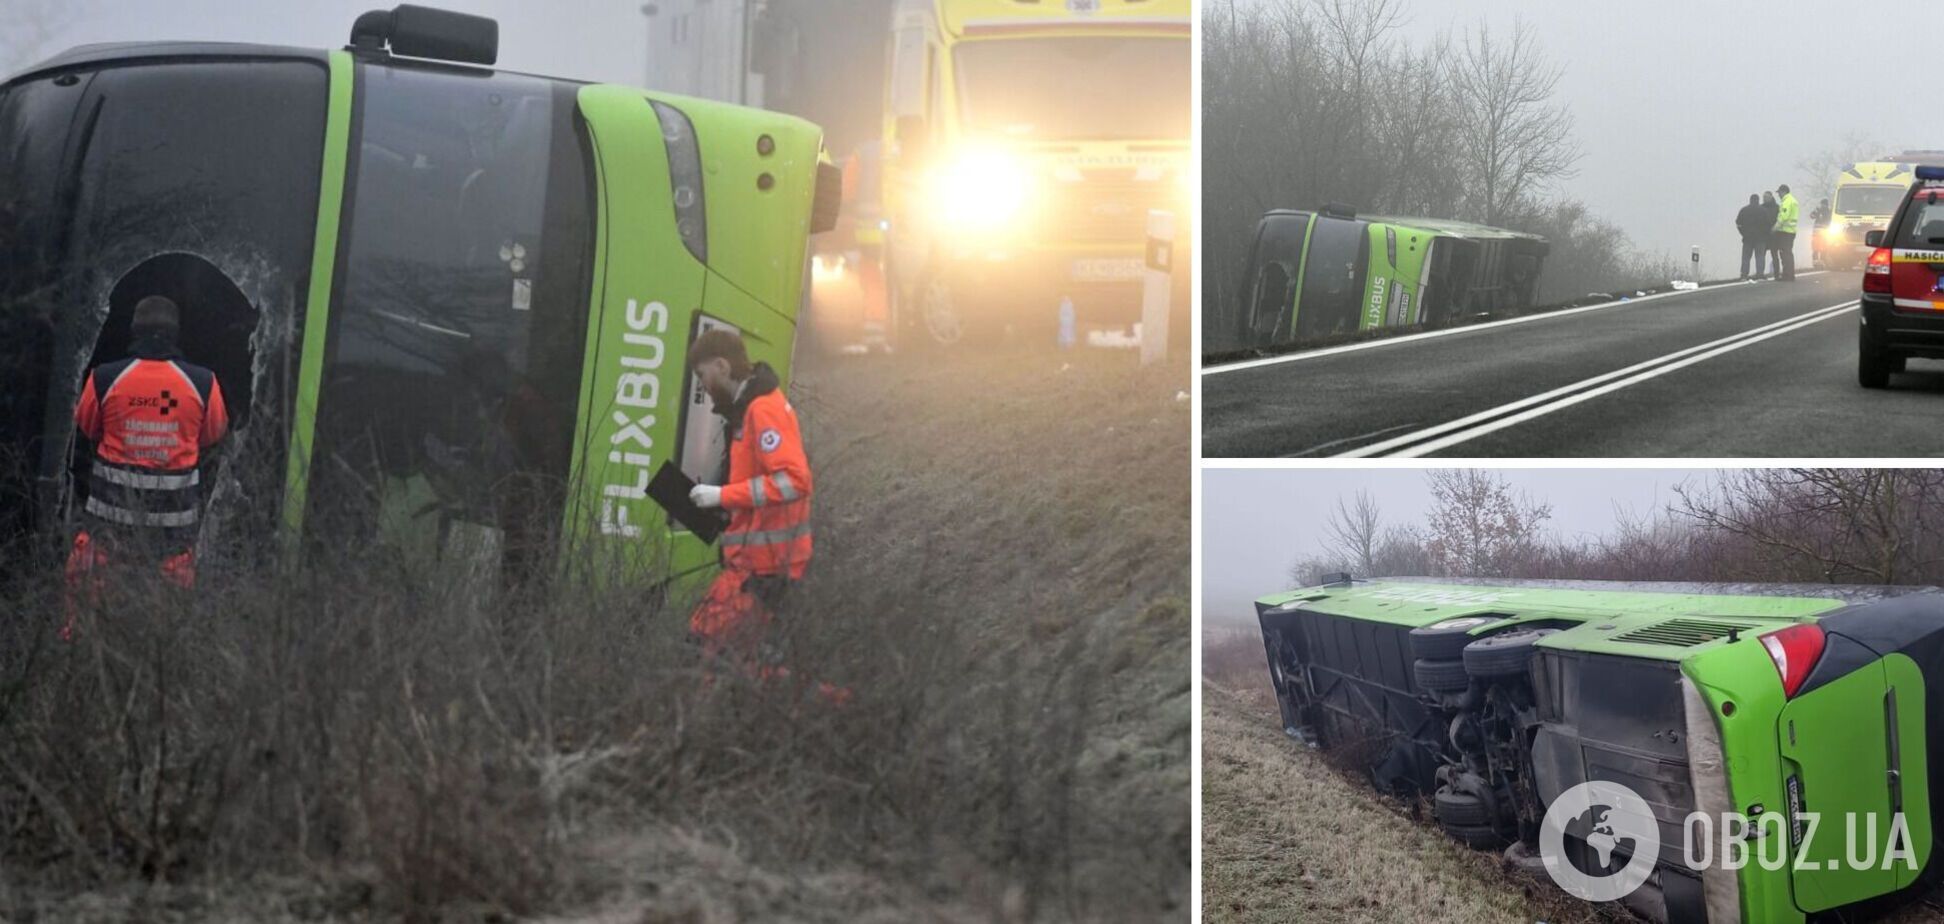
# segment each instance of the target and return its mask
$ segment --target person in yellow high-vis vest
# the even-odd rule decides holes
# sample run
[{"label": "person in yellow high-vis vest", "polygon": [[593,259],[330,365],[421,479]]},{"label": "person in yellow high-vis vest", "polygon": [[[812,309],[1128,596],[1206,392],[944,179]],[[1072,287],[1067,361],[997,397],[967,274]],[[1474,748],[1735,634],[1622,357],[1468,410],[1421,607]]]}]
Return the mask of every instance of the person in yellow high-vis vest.
[{"label": "person in yellow high-vis vest", "polygon": [[1773,231],[1775,246],[1780,262],[1778,278],[1783,281],[1793,281],[1795,277],[1793,248],[1799,221],[1799,205],[1787,184],[1777,186],[1778,212]]}]

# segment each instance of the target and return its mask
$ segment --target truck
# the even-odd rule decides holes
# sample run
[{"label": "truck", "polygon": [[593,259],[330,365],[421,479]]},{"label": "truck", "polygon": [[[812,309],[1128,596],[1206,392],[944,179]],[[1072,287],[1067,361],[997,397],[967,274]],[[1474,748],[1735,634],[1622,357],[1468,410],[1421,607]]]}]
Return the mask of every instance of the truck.
[{"label": "truck", "polygon": [[1359,215],[1349,206],[1331,204],[1315,210],[1277,209],[1263,214],[1253,238],[1242,287],[1244,301],[1233,313],[1229,332],[1234,348],[1262,347],[1392,327],[1450,323],[1470,314],[1531,308],[1549,245],[1540,235],[1445,219]]},{"label": "truck", "polygon": [[[1930,762],[1930,736],[1944,734],[1944,596],[1937,588],[1810,585],[1679,585],[1666,583],[1402,578],[1361,580],[1339,572],[1315,586],[1265,595],[1254,604],[1282,725],[1290,735],[1326,748],[1356,745],[1380,788],[1429,800],[1436,824],[1468,846],[1585,870],[1637,862],[1646,875],[1622,900],[1639,914],[1664,922],[1781,922],[1849,918],[1860,909],[1907,899],[1935,883],[1933,802],[1944,761]],[[1638,799],[1631,813],[1614,810],[1606,832],[1633,830],[1658,851],[1632,850],[1585,827],[1553,827],[1557,855],[1544,853],[1550,807],[1584,784],[1627,788]],[[1843,862],[1850,823],[1874,839],[1869,864]],[[1741,838],[1746,864],[1725,863],[1728,838]],[[1718,862],[1695,863],[1711,834]],[[1891,861],[1894,832],[1902,832],[1901,859]]]},{"label": "truck", "polygon": [[[1141,314],[1149,210],[1176,214],[1175,266],[1188,266],[1191,211],[1192,20],[1190,0],[904,0],[895,7],[889,44],[881,153],[887,284],[897,341],[920,349],[1041,334],[1051,344],[1063,302],[1070,301],[1079,327],[1133,329]],[[1187,309],[1188,274],[1176,273],[1172,300],[1179,312]]]},{"label": "truck", "polygon": [[[214,370],[232,408],[233,436],[204,462],[203,553],[247,565],[344,548],[396,548],[406,559],[466,560],[507,578],[581,565],[661,582],[708,572],[714,552],[647,497],[649,478],[668,461],[696,480],[720,482],[723,429],[685,366],[686,347],[702,329],[740,331],[752,356],[788,377],[811,233],[835,221],[839,177],[821,162],[821,129],[795,117],[633,88],[497,70],[499,26],[492,20],[404,4],[358,17],[342,50],[178,41],[93,45],[65,51],[0,83],[0,496],[0,536],[18,551],[66,534],[88,488],[71,415],[87,368],[124,355],[135,301],[162,294],[181,305],[184,358]],[[44,564],[37,555],[7,554],[9,569]]]}]

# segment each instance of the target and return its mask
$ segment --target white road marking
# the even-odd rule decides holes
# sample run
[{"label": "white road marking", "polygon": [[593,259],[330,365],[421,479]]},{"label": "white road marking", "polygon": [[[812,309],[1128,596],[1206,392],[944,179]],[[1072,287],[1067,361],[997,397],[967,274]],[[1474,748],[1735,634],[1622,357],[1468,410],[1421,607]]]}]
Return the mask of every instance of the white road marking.
[{"label": "white road marking", "polygon": [[1600,396],[1855,310],[1860,303],[1853,300],[1813,311],[1662,356],[1442,424],[1343,453],[1339,457],[1359,458],[1381,455],[1397,458],[1416,458],[1554,412]]},{"label": "white road marking", "polygon": [[[1199,374],[1206,376],[1267,366],[1314,359],[1346,353],[1397,345],[1429,339],[1549,319],[1562,318],[1593,311],[1640,304],[1662,298],[1716,291],[1747,284],[1735,282],[1688,290],[1676,290],[1575,308],[1544,312],[1480,324],[1466,325],[1395,337],[1383,338],[1338,346],[1249,360],[1203,368]],[[1826,274],[1826,269],[1797,273],[1798,278]]]}]

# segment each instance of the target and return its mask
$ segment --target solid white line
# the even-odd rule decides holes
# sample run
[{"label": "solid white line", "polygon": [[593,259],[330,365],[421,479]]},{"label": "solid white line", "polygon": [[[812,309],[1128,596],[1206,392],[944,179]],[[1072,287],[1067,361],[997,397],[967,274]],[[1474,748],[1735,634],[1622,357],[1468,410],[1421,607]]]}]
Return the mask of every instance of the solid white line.
[{"label": "solid white line", "polygon": [[1338,457],[1359,458],[1384,454],[1394,449],[1489,420],[1525,408],[1561,398],[1583,389],[1640,372],[1691,354],[1711,349],[1843,308],[1854,303],[1848,302],[1838,305],[1828,306],[1641,362],[1487,410],[1343,453]]},{"label": "solid white line", "polygon": [[1707,352],[1657,367],[1629,378],[1604,385],[1544,406],[1534,408],[1420,445],[1398,453],[1398,457],[1415,458],[1507,428],[1575,405],[1599,396],[1652,379],[1733,351],[1840,316],[1856,309],[1861,302],[1849,302],[1806,318],[1792,325],[1743,339]]},{"label": "solid white line", "polygon": [[[1631,306],[1662,298],[1720,290],[1747,284],[1733,281],[1695,290],[1676,290],[1592,305],[1539,313],[1485,323],[1460,326],[1395,337],[1376,339],[1338,346],[1238,362],[1203,368],[1199,373],[1204,376],[1319,358],[1346,353],[1397,345],[1429,339],[1548,319],[1561,318],[1588,312],[1622,306]],[[1829,271],[1818,270],[1798,273],[1797,278],[1823,274]]]}]

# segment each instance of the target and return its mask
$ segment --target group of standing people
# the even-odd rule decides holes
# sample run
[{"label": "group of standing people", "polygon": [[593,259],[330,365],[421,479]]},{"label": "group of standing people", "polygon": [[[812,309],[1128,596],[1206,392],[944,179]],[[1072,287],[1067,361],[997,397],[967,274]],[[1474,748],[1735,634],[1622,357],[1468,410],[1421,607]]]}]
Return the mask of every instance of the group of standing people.
[{"label": "group of standing people", "polygon": [[[1740,279],[1770,277],[1785,281],[1793,281],[1795,277],[1794,246],[1800,216],[1798,203],[1787,184],[1781,184],[1775,191],[1749,195],[1749,201],[1737,215],[1736,224],[1742,240]],[[1753,278],[1750,273],[1751,256],[1754,262]]]}]

